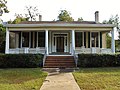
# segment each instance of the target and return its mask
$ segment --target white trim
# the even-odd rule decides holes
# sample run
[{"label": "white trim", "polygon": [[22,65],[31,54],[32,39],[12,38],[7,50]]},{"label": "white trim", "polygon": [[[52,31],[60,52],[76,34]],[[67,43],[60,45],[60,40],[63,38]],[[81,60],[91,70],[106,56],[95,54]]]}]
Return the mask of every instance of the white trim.
[{"label": "white trim", "polygon": [[37,38],[36,47],[38,47],[38,30],[37,33]]},{"label": "white trim", "polygon": [[83,36],[82,34],[83,41],[82,39],[82,46],[86,46],[84,44],[84,32],[82,32]]},{"label": "white trim", "polygon": [[22,48],[22,31],[21,34],[21,39],[20,44],[21,42],[20,46],[21,45],[20,47]]},{"label": "white trim", "polygon": [[56,23],[51,24],[49,23],[44,24],[46,23],[43,23],[39,24],[7,24],[4,26],[9,27],[111,27],[111,28],[116,26],[112,24],[81,24],[77,23],[79,24],[67,23],[59,23],[58,24]]},{"label": "white trim", "polygon": [[9,54],[9,35],[10,33],[7,27],[6,30],[6,44],[5,53],[8,54]]},{"label": "white trim", "polygon": [[98,41],[99,39],[98,44],[99,49],[100,47],[100,32],[98,32]]},{"label": "white trim", "polygon": [[[57,47],[57,41],[56,37],[59,37],[54,35],[56,34],[67,34],[67,36],[64,36],[64,52],[69,52],[69,47],[68,49],[69,45],[68,44],[69,44],[68,40],[69,42],[68,38],[69,36],[69,32],[61,32],[57,31],[59,32],[52,32],[52,44],[51,42],[52,46],[52,50],[50,51],[54,52],[58,52],[56,51]],[[66,37],[67,38],[67,47],[66,44]],[[55,44],[55,45],[54,46],[54,44]]]},{"label": "white trim", "polygon": [[31,32],[29,32],[29,49],[31,46]]},{"label": "white trim", "polygon": [[115,28],[117,27],[113,28],[113,30],[111,32],[112,37],[111,40],[112,44],[111,42],[111,48],[113,53],[115,53],[115,45],[114,34],[114,30],[118,28]]},{"label": "white trim", "polygon": [[75,30],[72,30],[72,54],[74,54],[75,46]]},{"label": "white trim", "polygon": [[48,47],[49,49],[48,44],[48,30],[45,30],[45,38],[46,36],[45,40],[46,52],[47,56],[49,54],[49,50]]}]

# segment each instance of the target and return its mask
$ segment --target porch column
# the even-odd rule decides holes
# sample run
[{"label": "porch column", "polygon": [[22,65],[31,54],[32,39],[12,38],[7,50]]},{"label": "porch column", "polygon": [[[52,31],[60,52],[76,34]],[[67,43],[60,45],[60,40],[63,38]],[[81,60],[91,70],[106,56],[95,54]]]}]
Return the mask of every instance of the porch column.
[{"label": "porch column", "polygon": [[5,53],[8,54],[9,54],[9,31],[7,27],[6,30],[6,42]]},{"label": "porch column", "polygon": [[48,30],[46,30],[45,33],[45,42],[46,54],[48,55],[49,54],[48,49]]},{"label": "porch column", "polygon": [[111,32],[112,39],[111,40],[111,49],[114,54],[115,52],[115,44],[114,35],[114,31],[116,28],[115,26]]},{"label": "porch column", "polygon": [[75,46],[75,30],[72,30],[72,54],[74,54]]}]

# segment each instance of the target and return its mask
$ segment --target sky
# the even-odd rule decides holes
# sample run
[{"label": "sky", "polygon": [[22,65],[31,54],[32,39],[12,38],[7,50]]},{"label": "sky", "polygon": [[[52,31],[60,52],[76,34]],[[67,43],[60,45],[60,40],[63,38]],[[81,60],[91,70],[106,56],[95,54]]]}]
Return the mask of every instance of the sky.
[{"label": "sky", "polygon": [[83,20],[88,21],[94,21],[95,19],[94,15],[95,11],[99,11],[99,21],[102,22],[104,20],[108,20],[112,15],[115,16],[116,14],[120,15],[120,0],[7,0],[7,5],[10,12],[6,14],[2,14],[4,15],[0,17],[4,22],[5,22],[9,20],[13,20],[15,17],[15,13],[19,14],[23,14],[26,13],[25,7],[27,6],[31,6],[36,7],[38,8],[39,12],[42,16],[42,20],[45,21],[51,21],[55,19],[56,21],[57,19],[57,17],[60,12],[60,10],[66,10],[70,12],[72,17],[73,17],[75,21],[76,20],[80,17],[84,18],[83,19]]}]

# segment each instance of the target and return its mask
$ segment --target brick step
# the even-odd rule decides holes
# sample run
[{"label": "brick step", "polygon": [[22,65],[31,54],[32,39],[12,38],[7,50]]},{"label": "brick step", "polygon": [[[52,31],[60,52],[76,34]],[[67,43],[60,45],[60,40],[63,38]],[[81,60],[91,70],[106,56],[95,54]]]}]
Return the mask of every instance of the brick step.
[{"label": "brick step", "polygon": [[75,67],[74,57],[72,56],[47,56],[46,60],[45,61],[44,68],[70,68],[73,67],[71,68]]},{"label": "brick step", "polygon": [[60,63],[64,62],[65,63],[72,63],[70,62],[74,63],[74,61],[72,60],[68,60],[70,61],[64,60],[65,61],[61,60],[62,61],[58,60],[46,60],[45,63],[49,62],[53,62],[58,63],[59,62]]},{"label": "brick step", "polygon": [[74,68],[76,66],[44,66],[44,68]]},{"label": "brick step", "polygon": [[72,56],[49,56],[45,59],[74,59],[74,57]]},{"label": "brick step", "polygon": [[45,65],[76,65],[73,63],[45,63]]}]

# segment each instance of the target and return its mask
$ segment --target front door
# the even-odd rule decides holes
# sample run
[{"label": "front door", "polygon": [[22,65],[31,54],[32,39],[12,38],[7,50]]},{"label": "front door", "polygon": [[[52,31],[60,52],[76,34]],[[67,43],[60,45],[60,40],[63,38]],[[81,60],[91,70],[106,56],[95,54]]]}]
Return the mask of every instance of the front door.
[{"label": "front door", "polygon": [[64,37],[57,37],[57,42],[56,51],[59,52],[64,52]]}]

